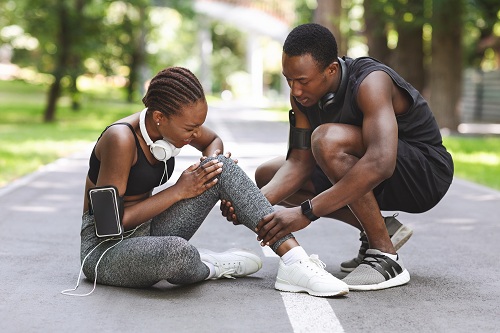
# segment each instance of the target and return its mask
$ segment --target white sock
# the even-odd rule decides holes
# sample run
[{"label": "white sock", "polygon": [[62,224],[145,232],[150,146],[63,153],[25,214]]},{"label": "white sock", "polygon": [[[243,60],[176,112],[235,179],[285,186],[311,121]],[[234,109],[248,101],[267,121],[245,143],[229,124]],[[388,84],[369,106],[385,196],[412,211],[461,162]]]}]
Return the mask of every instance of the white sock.
[{"label": "white sock", "polygon": [[309,257],[305,250],[300,246],[298,246],[291,249],[282,256],[281,259],[284,263],[287,266],[292,264],[298,261]]},{"label": "white sock", "polygon": [[215,267],[214,265],[208,262],[202,261],[205,265],[209,268],[210,272],[208,276],[205,280],[208,280],[214,278],[216,274]]},{"label": "white sock", "polygon": [[380,250],[381,254],[382,254],[386,256],[395,261],[397,261],[399,259],[397,254],[393,254],[385,253],[381,251]]}]

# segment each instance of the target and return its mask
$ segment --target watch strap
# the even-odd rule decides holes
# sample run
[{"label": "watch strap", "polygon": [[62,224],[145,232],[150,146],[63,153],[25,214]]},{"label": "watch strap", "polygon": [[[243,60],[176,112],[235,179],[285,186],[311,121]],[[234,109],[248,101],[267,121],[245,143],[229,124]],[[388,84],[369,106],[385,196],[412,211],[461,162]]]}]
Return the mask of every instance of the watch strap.
[{"label": "watch strap", "polygon": [[319,217],[313,214],[312,211],[312,204],[310,200],[309,199],[305,201],[301,204],[301,206],[302,214],[306,216],[310,221],[314,221],[318,219]]}]

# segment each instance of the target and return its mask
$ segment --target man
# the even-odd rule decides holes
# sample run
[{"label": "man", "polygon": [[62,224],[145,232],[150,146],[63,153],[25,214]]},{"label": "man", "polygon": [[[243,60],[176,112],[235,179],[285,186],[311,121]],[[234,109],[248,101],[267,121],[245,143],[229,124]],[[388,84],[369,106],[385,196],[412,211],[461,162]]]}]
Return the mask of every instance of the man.
[{"label": "man", "polygon": [[[453,178],[453,160],[443,145],[438,126],[427,103],[419,93],[393,70],[372,58],[338,58],[335,38],[328,29],[316,24],[304,24],[292,30],[284,43],[282,59],[283,73],[290,87],[290,126],[289,151],[286,158],[278,158],[261,165],[256,172],[256,182],[271,204],[279,204],[289,208],[277,211],[265,217],[257,226],[258,238],[263,245],[271,244],[288,233],[302,229],[321,216],[333,217],[357,227],[361,232],[362,245],[359,257],[342,264],[342,270],[351,272],[343,279],[351,290],[376,290],[403,285],[411,279],[396,251],[411,235],[412,230],[400,224],[394,217],[383,218],[381,210],[400,211],[419,213],[429,210],[439,202],[448,190]],[[230,210],[223,213],[231,220],[237,219],[229,204]]]}]

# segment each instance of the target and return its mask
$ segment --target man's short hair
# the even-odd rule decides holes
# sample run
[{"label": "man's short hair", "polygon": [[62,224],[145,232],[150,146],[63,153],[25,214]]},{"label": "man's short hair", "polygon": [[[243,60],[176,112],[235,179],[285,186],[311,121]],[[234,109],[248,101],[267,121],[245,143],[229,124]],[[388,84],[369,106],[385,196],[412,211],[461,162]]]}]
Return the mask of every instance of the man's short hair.
[{"label": "man's short hair", "polygon": [[290,32],[285,41],[283,47],[283,52],[289,56],[301,56],[309,53],[318,64],[321,70],[325,69],[329,65],[337,59],[338,53],[336,40],[332,33],[326,27],[313,23],[307,23],[296,27]]}]

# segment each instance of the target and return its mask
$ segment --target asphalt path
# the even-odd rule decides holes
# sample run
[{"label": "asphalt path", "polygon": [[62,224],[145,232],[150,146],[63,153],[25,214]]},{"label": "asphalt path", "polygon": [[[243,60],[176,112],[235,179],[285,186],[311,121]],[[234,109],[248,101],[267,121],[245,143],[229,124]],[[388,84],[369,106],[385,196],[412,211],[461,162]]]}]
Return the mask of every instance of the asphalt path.
[{"label": "asphalt path", "polygon": [[[317,298],[302,294],[282,293],[273,289],[279,260],[269,249],[260,247],[254,234],[242,226],[234,226],[221,217],[217,205],[191,241],[195,246],[221,251],[231,247],[245,247],[260,254],[264,264],[262,269],[252,276],[234,280],[224,279],[180,287],[161,282],[149,289],[130,289],[98,285],[94,293],[86,297],[62,296],[61,291],[75,286],[79,269],[79,234],[84,181],[90,149],[46,166],[34,173],[0,189],[0,332],[208,332],[500,332],[500,267],[498,260],[500,233],[500,192],[458,179],[454,181],[448,194],[437,207],[423,214],[400,214],[398,218],[414,229],[414,237],[399,251],[412,278],[406,286],[373,292],[353,292],[342,298]],[[218,132],[243,169],[253,178],[254,170],[260,163],[286,152],[288,123],[277,121],[270,113],[234,105],[210,107],[207,125]],[[359,248],[357,231],[337,221],[321,218],[308,228],[296,233],[296,237],[309,254],[317,253],[329,272],[341,279],[346,275],[340,271],[339,263],[354,256]],[[200,157],[196,150],[184,148],[176,160],[176,170],[168,184],[175,182],[181,172]],[[83,279],[78,290],[83,293],[92,290],[92,282]]]}]

